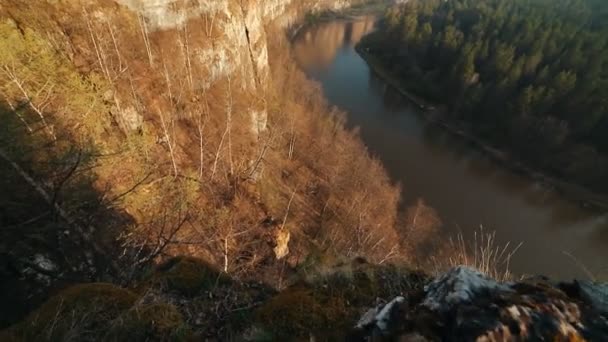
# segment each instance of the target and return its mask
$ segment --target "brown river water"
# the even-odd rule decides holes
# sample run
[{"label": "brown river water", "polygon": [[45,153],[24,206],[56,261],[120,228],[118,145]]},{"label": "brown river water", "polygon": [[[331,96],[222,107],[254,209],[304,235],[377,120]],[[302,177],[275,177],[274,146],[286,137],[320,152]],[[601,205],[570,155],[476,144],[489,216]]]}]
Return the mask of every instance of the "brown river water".
[{"label": "brown river water", "polygon": [[495,230],[498,243],[523,244],[511,260],[511,270],[517,275],[540,274],[559,279],[588,278],[584,268],[605,281],[608,275],[608,216],[591,212],[536,182],[508,170],[492,161],[466,142],[441,128],[426,122],[420,114],[418,107],[410,103],[374,75],[366,63],[354,50],[355,44],[374,27],[374,17],[368,17],[350,21],[340,20],[319,24],[300,33],[293,42],[293,49],[299,64],[309,77],[319,82],[329,102],[348,113],[348,125],[352,128],[358,127],[362,138],[372,154],[382,161],[394,182],[402,184],[404,207],[420,198],[437,210],[444,224],[442,232],[443,237],[455,236],[459,231],[471,241],[481,225],[486,232]]}]

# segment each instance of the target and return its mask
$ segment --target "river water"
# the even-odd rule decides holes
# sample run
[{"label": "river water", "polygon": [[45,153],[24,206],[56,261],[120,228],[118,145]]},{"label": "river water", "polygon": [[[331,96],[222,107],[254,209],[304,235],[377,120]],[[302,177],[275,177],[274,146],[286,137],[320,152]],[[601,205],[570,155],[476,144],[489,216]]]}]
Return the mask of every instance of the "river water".
[{"label": "river water", "polygon": [[321,24],[300,33],[293,44],[294,53],[299,64],[309,77],[321,83],[325,95],[329,102],[348,113],[348,125],[352,128],[358,127],[362,138],[371,152],[382,161],[394,182],[402,184],[404,207],[420,199],[437,210],[443,222],[442,237],[463,233],[465,239],[472,240],[474,234],[482,225],[485,231],[495,231],[499,243],[523,244],[511,260],[511,270],[517,274],[541,274],[560,279],[587,278],[584,268],[605,280],[608,273],[608,220],[606,216],[592,213],[528,178],[513,173],[490,160],[470,145],[437,126],[428,123],[419,115],[419,110],[374,75],[366,63],[354,50],[355,44],[374,27],[374,17],[368,17],[350,21],[338,20]]}]

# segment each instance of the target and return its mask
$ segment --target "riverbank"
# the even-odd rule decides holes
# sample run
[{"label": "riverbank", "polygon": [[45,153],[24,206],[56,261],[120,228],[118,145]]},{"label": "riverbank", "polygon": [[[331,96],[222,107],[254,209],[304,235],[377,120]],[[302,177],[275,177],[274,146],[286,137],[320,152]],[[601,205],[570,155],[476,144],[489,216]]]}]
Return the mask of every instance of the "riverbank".
[{"label": "riverbank", "polygon": [[421,109],[421,113],[427,121],[442,127],[451,133],[467,141],[496,162],[509,169],[530,178],[548,188],[558,192],[567,198],[578,203],[585,208],[603,212],[608,211],[608,196],[594,192],[586,187],[550,176],[542,171],[534,168],[515,157],[506,150],[498,149],[488,142],[475,135],[467,126],[465,122],[447,117],[448,106],[432,103],[421,97],[411,93],[403,81],[391,75],[390,70],[364,46],[360,43],[356,47],[356,51],[366,62],[376,75]]}]

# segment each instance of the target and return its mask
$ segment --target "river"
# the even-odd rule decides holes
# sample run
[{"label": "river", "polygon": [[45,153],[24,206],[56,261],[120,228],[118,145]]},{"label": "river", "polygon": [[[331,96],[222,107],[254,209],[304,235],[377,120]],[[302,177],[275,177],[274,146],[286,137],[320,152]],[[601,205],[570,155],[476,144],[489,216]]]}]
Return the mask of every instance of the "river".
[{"label": "river", "polygon": [[523,244],[511,260],[511,269],[516,275],[541,274],[559,279],[588,278],[585,269],[605,280],[608,273],[608,217],[586,210],[536,182],[501,167],[464,141],[441,128],[425,121],[418,109],[375,76],[366,63],[354,50],[355,44],[374,27],[374,17],[364,17],[353,21],[337,20],[319,24],[300,33],[293,42],[293,51],[300,66],[309,77],[319,82],[329,103],[347,112],[347,123],[350,128],[359,128],[361,136],[371,153],[382,161],[393,181],[403,186],[403,208],[420,199],[437,210],[443,223],[442,238],[461,232],[470,241],[482,225],[485,231],[495,231],[498,243]]}]

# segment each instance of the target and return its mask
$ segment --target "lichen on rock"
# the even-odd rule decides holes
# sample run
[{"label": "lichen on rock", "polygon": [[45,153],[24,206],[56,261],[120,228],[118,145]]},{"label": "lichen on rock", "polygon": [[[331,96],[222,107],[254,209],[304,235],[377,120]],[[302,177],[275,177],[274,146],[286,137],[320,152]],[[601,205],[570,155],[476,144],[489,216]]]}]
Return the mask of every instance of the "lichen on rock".
[{"label": "lichen on rock", "polygon": [[602,306],[605,285],[586,282],[555,283],[542,279],[531,279],[512,282],[498,282],[473,269],[465,267],[457,267],[439,276],[425,287],[423,297],[418,301],[410,299],[409,305],[398,314],[383,315],[390,318],[386,323],[377,318],[384,312],[392,312],[398,297],[387,305],[374,308],[371,315],[369,311],[356,327],[365,331],[363,340],[370,336],[388,324],[394,329],[387,335],[382,333],[380,341],[397,339],[406,336],[424,336],[427,340],[458,341],[509,341],[513,340],[596,341],[608,340],[608,314]]},{"label": "lichen on rock", "polygon": [[426,294],[426,298],[423,304],[431,310],[443,311],[447,311],[460,304],[471,301],[479,291],[511,291],[507,285],[501,284],[478,271],[469,267],[459,266],[449,271],[442,275],[425,287]]}]

